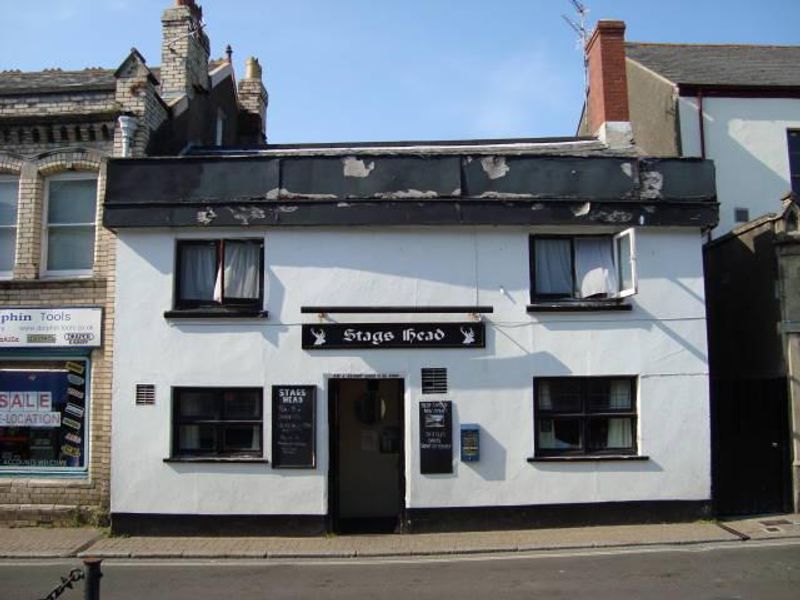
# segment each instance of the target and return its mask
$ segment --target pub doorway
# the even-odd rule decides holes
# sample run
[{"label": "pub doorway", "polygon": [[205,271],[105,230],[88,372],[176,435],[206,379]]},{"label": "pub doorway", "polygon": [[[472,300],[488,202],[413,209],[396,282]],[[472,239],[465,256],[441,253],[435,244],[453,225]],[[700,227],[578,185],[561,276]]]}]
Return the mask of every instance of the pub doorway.
[{"label": "pub doorway", "polygon": [[405,482],[404,478],[403,417],[404,381],[399,378],[343,379],[330,379],[329,394],[329,419],[331,467],[329,471],[329,510],[331,530],[338,533],[388,533],[402,531]]}]

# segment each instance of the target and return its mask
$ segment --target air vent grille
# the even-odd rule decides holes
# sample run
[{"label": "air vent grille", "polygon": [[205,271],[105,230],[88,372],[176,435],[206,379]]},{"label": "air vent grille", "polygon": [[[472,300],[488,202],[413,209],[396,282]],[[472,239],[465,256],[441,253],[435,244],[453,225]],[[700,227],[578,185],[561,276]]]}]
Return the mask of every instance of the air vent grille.
[{"label": "air vent grille", "polygon": [[155,405],[155,385],[151,384],[137,384],[136,387],[135,401],[136,405]]},{"label": "air vent grille", "polygon": [[421,368],[422,386],[422,394],[446,394],[448,390],[447,372],[447,368]]}]

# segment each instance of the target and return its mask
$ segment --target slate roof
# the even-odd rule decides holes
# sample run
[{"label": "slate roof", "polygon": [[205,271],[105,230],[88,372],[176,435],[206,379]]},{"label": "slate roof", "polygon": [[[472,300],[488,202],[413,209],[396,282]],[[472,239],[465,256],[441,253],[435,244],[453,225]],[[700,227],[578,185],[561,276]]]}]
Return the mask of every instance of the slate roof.
[{"label": "slate roof", "polygon": [[667,44],[626,42],[626,56],[678,85],[770,87],[800,87],[800,46],[715,45],[685,44]]},{"label": "slate roof", "polygon": [[114,70],[93,68],[79,71],[62,71],[57,69],[34,72],[4,71],[0,72],[0,94],[6,94],[26,92],[42,93],[56,91],[113,90],[115,89]]}]

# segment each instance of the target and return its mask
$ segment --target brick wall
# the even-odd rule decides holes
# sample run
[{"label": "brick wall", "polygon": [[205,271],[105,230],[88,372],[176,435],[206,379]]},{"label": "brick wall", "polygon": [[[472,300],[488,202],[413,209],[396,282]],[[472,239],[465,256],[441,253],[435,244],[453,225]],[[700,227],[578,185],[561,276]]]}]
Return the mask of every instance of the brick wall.
[{"label": "brick wall", "polygon": [[31,306],[100,306],[104,308],[103,346],[91,352],[91,363],[89,429],[90,449],[87,476],[66,478],[43,474],[32,477],[0,477],[0,523],[13,524],[58,523],[71,522],[80,517],[102,522],[109,505],[111,406],[115,262],[113,233],[102,228],[102,204],[98,201],[96,217],[96,239],[93,271],[91,277],[54,280],[40,279],[45,179],[64,172],[83,172],[96,173],[98,177],[98,198],[103,199],[105,191],[105,158],[103,154],[90,150],[73,150],[65,149],[27,158],[0,153],[0,173],[19,177],[17,255],[13,279],[0,281],[0,307]]}]

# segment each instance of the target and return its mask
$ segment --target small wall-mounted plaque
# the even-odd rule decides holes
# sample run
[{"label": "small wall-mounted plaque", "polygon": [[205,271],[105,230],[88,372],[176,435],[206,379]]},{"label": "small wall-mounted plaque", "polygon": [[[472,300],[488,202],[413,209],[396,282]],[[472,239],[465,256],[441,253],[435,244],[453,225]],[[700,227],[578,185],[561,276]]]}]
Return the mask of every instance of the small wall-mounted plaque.
[{"label": "small wall-mounted plaque", "polygon": [[462,424],[460,433],[461,451],[461,462],[478,462],[480,459],[480,426],[473,424]]}]

